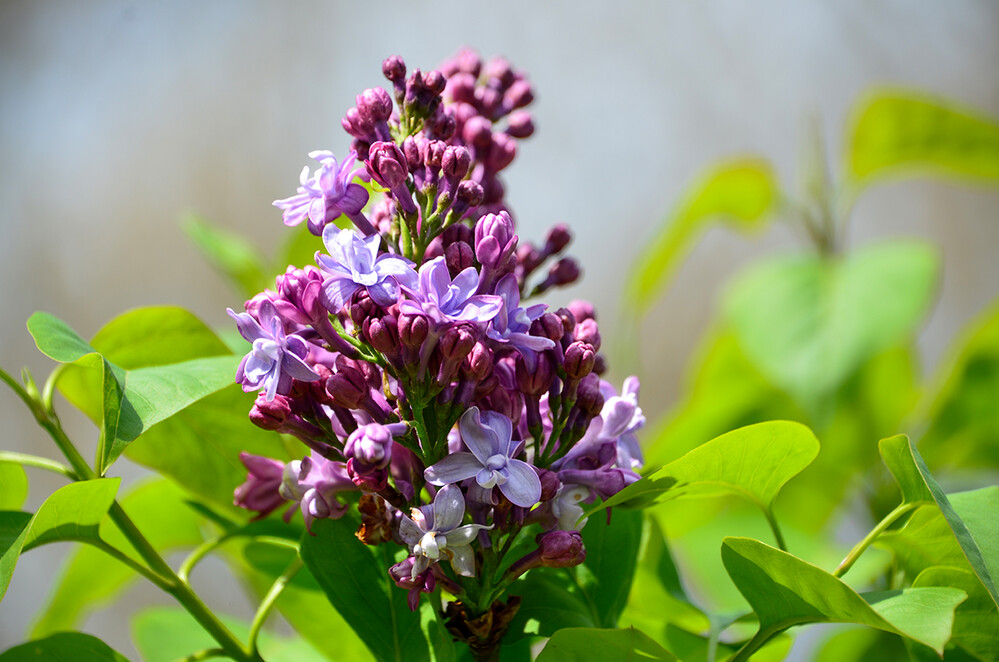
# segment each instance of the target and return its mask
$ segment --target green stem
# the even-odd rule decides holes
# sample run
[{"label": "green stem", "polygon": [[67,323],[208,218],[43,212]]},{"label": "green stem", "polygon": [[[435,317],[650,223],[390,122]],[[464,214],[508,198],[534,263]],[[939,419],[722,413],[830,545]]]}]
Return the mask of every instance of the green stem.
[{"label": "green stem", "polygon": [[169,592],[172,587],[169,580],[152,571],[148,568],[122,552],[102,539],[93,540],[89,539],[81,541],[93,546],[126,565],[138,573],[145,577],[151,582],[163,590]]},{"label": "green stem", "polygon": [[177,572],[177,576],[185,583],[189,582],[190,575],[197,563],[227,540],[229,536],[221,536],[206,541],[194,549],[185,559],[182,563]]},{"label": "green stem", "polygon": [[183,658],[181,662],[199,662],[206,659],[222,657],[227,657],[227,653],[224,649],[216,648],[211,648],[195,652],[188,656]]},{"label": "green stem", "polygon": [[10,462],[47,470],[62,475],[71,480],[78,480],[78,476],[68,467],[56,461],[42,457],[14,452],[0,451],[0,462]]},{"label": "green stem", "polygon": [[249,635],[249,649],[252,654],[257,654],[257,641],[260,631],[277,599],[294,576],[304,566],[301,558],[296,556],[283,573],[277,578],[260,604],[252,622]]},{"label": "green stem", "polygon": [[765,516],[773,534],[777,545],[779,549],[786,552],[787,548],[786,543],[778,523],[770,508],[763,508]]},{"label": "green stem", "polygon": [[918,503],[904,503],[898,506],[881,520],[847,555],[833,574],[837,577],[841,577],[846,573],[878,536],[902,516],[913,510],[922,504]]},{"label": "green stem", "polygon": [[38,418],[37,405],[21,384],[6,372],[0,369],[0,379],[8,385],[18,396],[34,414]]},{"label": "green stem", "polygon": [[780,626],[772,625],[761,629],[728,660],[728,662],[742,662],[747,660],[765,644],[768,640],[787,629],[791,625],[785,624]]}]

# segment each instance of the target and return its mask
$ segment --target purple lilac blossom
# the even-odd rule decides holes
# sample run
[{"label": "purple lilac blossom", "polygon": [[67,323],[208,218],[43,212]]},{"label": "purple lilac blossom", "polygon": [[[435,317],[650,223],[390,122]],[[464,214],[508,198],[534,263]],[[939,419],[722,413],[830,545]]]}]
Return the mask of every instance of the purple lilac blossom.
[{"label": "purple lilac blossom", "polygon": [[438,257],[422,265],[419,270],[418,287],[401,284],[413,300],[403,300],[400,305],[401,312],[416,315],[424,315],[430,319],[436,328],[461,321],[483,323],[490,321],[497,315],[504,301],[499,296],[475,294],[480,276],[474,267],[466,268],[452,279],[448,270],[444,257]]},{"label": "purple lilac blossom", "polygon": [[[337,494],[346,491],[357,491],[357,488],[346,472],[346,467],[343,462],[331,461],[314,453],[300,461],[289,462],[285,467],[280,493],[284,499],[298,503],[309,532],[314,519],[326,518],[337,519],[347,512],[348,506],[337,499]],[[285,515],[285,520],[289,521],[294,509],[290,509]]]},{"label": "purple lilac blossom", "polygon": [[463,576],[474,577],[474,557],[470,544],[480,530],[493,527],[478,524],[460,525],[465,513],[465,502],[460,488],[455,485],[447,485],[437,492],[432,506],[424,506],[412,511],[413,518],[403,516],[400,521],[400,536],[409,545],[415,559],[411,575],[414,579],[432,563],[440,560],[442,556],[448,558],[455,572]]},{"label": "purple lilac blossom", "polygon": [[285,463],[278,460],[243,452],[238,456],[249,472],[246,481],[234,490],[234,504],[245,509],[258,512],[258,517],[264,517],[283,504],[284,500],[279,491],[283,478]]},{"label": "purple lilac blossom", "polygon": [[459,429],[462,439],[471,452],[453,453],[425,470],[425,479],[436,486],[473,478],[480,487],[489,491],[495,485],[511,503],[528,509],[539,501],[541,494],[541,482],[534,468],[526,462],[512,458],[517,453],[520,442],[512,441],[512,423],[509,418],[496,412],[482,411],[473,406],[463,414],[459,422]]},{"label": "purple lilac blossom", "polygon": [[350,230],[341,230],[332,224],[323,229],[323,241],[330,255],[316,254],[316,261],[327,276],[323,282],[320,296],[322,303],[335,313],[340,310],[355,292],[365,287],[372,300],[385,308],[397,302],[400,286],[415,287],[418,277],[410,262],[404,258],[389,254],[378,255],[380,236],[376,234],[363,238]]},{"label": "purple lilac blossom", "polygon": [[488,337],[500,344],[508,345],[517,349],[523,357],[528,368],[533,371],[536,365],[536,352],[555,348],[555,342],[548,338],[529,335],[531,323],[541,317],[547,308],[546,304],[538,304],[525,308],[520,307],[520,295],[518,283],[515,275],[507,274],[496,285],[495,292],[503,301],[498,314],[492,320],[487,331]]},{"label": "purple lilac blossom", "polygon": [[258,314],[261,324],[247,313],[236,313],[231,309],[227,309],[228,314],[236,321],[238,329],[243,338],[252,343],[252,349],[240,362],[236,375],[236,382],[242,384],[245,392],[265,389],[267,401],[272,401],[278,393],[286,395],[290,390],[292,378],[304,381],[315,381],[320,378],[304,361],[309,352],[308,343],[296,334],[285,335],[282,320],[272,303],[268,299],[260,302]]},{"label": "purple lilac blossom", "polygon": [[271,204],[283,210],[283,219],[286,226],[296,226],[308,217],[310,231],[317,235],[342,213],[354,220],[366,204],[369,196],[364,187],[350,182],[358,172],[363,172],[362,168],[351,170],[357,152],[352,152],[339,164],[331,152],[324,150],[309,152],[309,157],[319,162],[320,166],[310,180],[308,165],[304,168],[300,176],[300,184],[295,195],[285,199],[276,200]]}]

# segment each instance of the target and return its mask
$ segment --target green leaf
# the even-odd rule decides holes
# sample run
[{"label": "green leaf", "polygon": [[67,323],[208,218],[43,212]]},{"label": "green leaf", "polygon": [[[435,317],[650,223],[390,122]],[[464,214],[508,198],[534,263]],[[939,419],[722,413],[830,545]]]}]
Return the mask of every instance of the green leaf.
[{"label": "green leaf", "polygon": [[27,476],[21,465],[11,462],[0,461],[0,510],[15,510],[21,508],[28,494],[28,485]]},{"label": "green leaf", "polygon": [[0,655],[0,662],[128,662],[127,658],[116,652],[100,639],[87,634],[76,632],[62,632],[45,638],[27,642],[9,649]]},{"label": "green leaf", "polygon": [[902,492],[903,504],[935,503],[933,496],[914,460],[913,450],[908,439],[905,435],[898,435],[879,441],[879,452],[883,461],[898,484]]},{"label": "green leaf", "polygon": [[[999,592],[996,585],[996,579],[999,575],[999,535],[995,531],[994,521],[996,510],[999,505],[999,488],[992,490],[979,490],[972,493],[963,493],[954,497],[960,499],[974,527],[974,532],[958,513],[929,471],[915,447],[905,435],[899,435],[880,442],[879,447],[883,456],[891,458],[896,467],[891,469],[893,474],[903,473],[910,485],[909,492],[915,491],[914,483],[919,477],[923,481],[926,491],[935,503],[957,540],[962,552],[972,569],[999,608]],[[903,494],[907,488],[903,485]]]},{"label": "green leaf", "polygon": [[763,226],[777,198],[777,186],[771,166],[763,159],[744,159],[721,163],[706,172],[671,213],[663,227],[639,260],[629,279],[629,296],[640,312],[644,312],[665,287],[680,259],[703,231],[714,221],[721,221],[743,230],[752,230]]},{"label": "green leaf", "polygon": [[928,411],[929,427],[919,443],[921,452],[929,465],[939,470],[946,467],[961,466],[978,468],[984,465],[999,467],[999,409],[996,405],[996,395],[999,391],[999,299],[993,303],[969,325],[954,344],[947,360],[941,362],[941,367],[934,379],[926,401],[919,410]]},{"label": "green leaf", "polygon": [[27,327],[35,341],[39,350],[48,357],[60,363],[71,363],[88,354],[98,352],[90,344],[85,341],[70,327],[64,322],[51,314],[43,312],[36,312],[27,320]]},{"label": "green leaf", "polygon": [[[692,633],[668,623],[665,629],[665,635],[663,642],[682,662],[709,662],[713,660],[725,660],[737,652],[739,646],[735,644],[728,644],[716,642],[713,647],[709,638],[704,636]],[[786,658],[792,644],[792,638],[786,635],[780,635],[770,640],[752,656],[753,662],[780,662]]]},{"label": "green leaf", "polygon": [[570,569],[534,569],[512,585],[507,594],[522,597],[522,603],[510,625],[510,629],[504,640],[512,642],[527,636],[549,636],[564,628],[595,628],[599,626],[600,617],[592,603],[588,603],[585,596]]},{"label": "green leaf", "polygon": [[232,505],[233,490],[246,480],[247,471],[238,458],[241,451],[281,459],[289,459],[278,434],[255,427],[246,417],[255,395],[243,393],[238,385],[232,384],[202,399],[148,430],[125,450],[126,457],[164,475],[190,492],[220,508],[222,512],[241,520],[246,520],[247,512]]},{"label": "green leaf", "polygon": [[866,600],[847,585],[832,575],[789,554],[748,538],[725,538],[722,548],[722,556],[726,569],[737,587],[754,609],[760,621],[760,632],[755,639],[765,639],[794,625],[822,622],[855,623],[906,636],[929,646],[940,654],[950,637],[955,608],[967,597],[963,591],[951,588],[921,588],[870,594]]},{"label": "green leaf", "polygon": [[193,314],[182,308],[171,306],[137,308],[123,313],[105,324],[93,337],[90,344],[110,361],[127,370],[173,364],[204,357],[226,355],[232,353],[213,331]]},{"label": "green leaf", "polygon": [[186,218],[182,225],[185,232],[207,260],[215,269],[228,279],[238,293],[245,298],[250,298],[274,282],[267,274],[266,261],[253,245],[237,234],[225,231],[215,227],[202,218],[191,215]]},{"label": "green leaf", "polygon": [[384,545],[370,549],[355,538],[356,523],[348,516],[337,520],[319,520],[313,524],[313,535],[304,535],[301,550],[302,558],[332,603],[379,661],[416,662],[429,659],[429,652],[422,631],[419,613],[410,611],[407,602],[407,592],[395,586],[387,572],[393,561]]},{"label": "green leaf", "polygon": [[[131,623],[134,643],[145,662],[173,662],[201,650],[217,647],[217,643],[190,614],[178,607],[152,607],[141,612],[133,618]],[[318,651],[301,639],[276,636],[263,631],[259,635],[258,643],[261,657],[269,662],[318,662],[326,660]],[[220,620],[242,641],[248,641],[250,626],[241,620],[226,616],[220,616]]]},{"label": "green leaf", "polygon": [[619,629],[567,628],[555,633],[538,656],[537,662],[565,662],[599,660],[603,662],[632,662],[640,660],[655,660],[669,662],[679,659],[636,628]]},{"label": "green leaf", "polygon": [[65,486],[50,495],[34,515],[16,512],[2,512],[0,519],[0,599],[5,594],[19,556],[23,552],[46,543],[71,540],[96,540],[98,536],[98,527],[114,500],[121,478],[110,478],[77,482]]},{"label": "green leaf", "polygon": [[734,493],[756,505],[770,517],[774,500],[782,487],[813,461],[819,450],[819,442],[805,425],[788,421],[770,421],[740,428],[709,441],[655,472],[651,476],[630,485],[606,501],[601,507],[617,504],[636,498],[659,500],[686,497],[711,497]]},{"label": "green leaf", "polygon": [[[92,546],[78,546],[67,559],[53,593],[32,627],[31,636],[38,637],[76,627],[98,606],[105,604],[118,595],[138,576],[135,571]],[[184,503],[185,495],[168,481],[157,479],[137,487],[120,500],[122,507],[153,547],[163,554],[184,547],[198,545],[202,540],[198,515]],[[124,536],[109,518],[105,518],[100,524],[100,536],[108,543],[139,560]]]},{"label": "green leaf", "polygon": [[920,573],[913,582],[913,587],[946,586],[955,588],[965,591],[969,598],[959,605],[956,611],[952,637],[952,643],[961,647],[981,660],[995,661],[999,659],[999,611],[988,593],[972,571],[954,567],[935,566],[927,569]]},{"label": "green leaf", "polygon": [[931,96],[923,92],[904,90],[878,90],[861,100],[854,112],[853,126],[848,138],[846,160],[850,174],[856,181],[856,185],[864,185],[877,178],[893,174],[944,174],[988,180],[999,179],[999,124],[995,119],[961,106],[948,99]]},{"label": "green leaf", "polygon": [[739,276],[725,298],[724,313],[748,356],[770,380],[808,406],[815,406],[874,354],[912,335],[926,312],[936,288],[939,266],[936,251],[926,243],[911,241],[893,241],[863,247],[847,257],[834,260],[815,255],[795,255],[766,260]]},{"label": "green leaf", "polygon": [[581,531],[587,555],[586,561],[575,569],[582,590],[589,598],[599,614],[599,626],[604,627],[616,627],[620,616],[626,605],[635,572],[642,535],[644,516],[642,511],[620,509],[613,512],[610,523],[601,517],[593,517]]}]

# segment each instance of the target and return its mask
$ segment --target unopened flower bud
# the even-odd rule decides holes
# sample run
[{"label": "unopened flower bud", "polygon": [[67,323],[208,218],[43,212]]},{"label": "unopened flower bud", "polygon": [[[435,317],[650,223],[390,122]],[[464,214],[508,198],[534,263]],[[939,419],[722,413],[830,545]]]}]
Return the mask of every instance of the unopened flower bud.
[{"label": "unopened flower bud", "polygon": [[467,268],[473,266],[474,260],[473,252],[470,245],[462,241],[457,241],[446,246],[444,255],[447,267],[452,278],[456,277],[460,273]]},{"label": "unopened flower bud", "polygon": [[571,240],[571,233],[566,225],[561,223],[555,225],[549,230],[544,249],[545,255],[555,255],[564,250]]},{"label": "unopened flower bud", "polygon": [[351,458],[368,468],[384,469],[390,464],[393,441],[393,430],[387,426],[374,423],[360,426],[348,436],[344,450],[344,454],[347,458]]},{"label": "unopened flower bud", "polygon": [[549,501],[556,496],[561,485],[561,483],[556,472],[545,469],[538,469],[539,477],[541,482],[542,488],[541,496],[539,500],[541,502]]},{"label": "unopened flower bud", "polygon": [[591,319],[596,320],[596,313],[595,308],[591,302],[583,300],[573,300],[568,305],[568,310],[572,312],[572,314],[577,322],[581,322],[584,320]]},{"label": "unopened flower bud", "polygon": [[596,353],[592,345],[577,340],[569,345],[565,351],[564,368],[568,377],[574,380],[579,380],[587,376],[592,372],[595,361]]},{"label": "unopened flower bud", "polygon": [[596,374],[592,373],[580,381],[576,403],[577,407],[589,416],[595,416],[600,413],[604,403],[604,397],[600,391],[600,382],[599,378]]},{"label": "unopened flower bud", "polygon": [[540,535],[537,540],[540,554],[542,567],[569,567],[581,564],[585,561],[586,554],[581,535],[578,531],[567,531],[555,530]]},{"label": "unopened flower bud", "polygon": [[258,512],[260,517],[266,516],[285,502],[279,491],[284,475],[285,463],[278,460],[241,452],[239,458],[249,472],[246,481],[234,490],[234,504],[245,509]]},{"label": "unopened flower bud", "polygon": [[326,390],[336,405],[351,409],[357,409],[368,394],[368,387],[364,373],[352,366],[344,365],[338,365],[338,371],[326,380]]},{"label": "unopened flower bud", "polygon": [[601,338],[597,322],[591,318],[578,322],[573,332],[574,339],[592,345],[593,349],[599,351],[601,344]]},{"label": "unopened flower bud", "polygon": [[363,329],[365,337],[374,349],[386,356],[392,357],[398,352],[400,340],[398,330],[398,324],[396,318],[390,315],[382,317],[375,317],[365,322]]},{"label": "unopened flower bud", "polygon": [[260,393],[257,398],[249,413],[249,417],[252,423],[265,430],[277,430],[281,428],[291,413],[291,407],[287,397],[280,395],[275,395],[272,401],[268,402],[265,393]]},{"label": "unopened flower bud", "polygon": [[504,105],[510,109],[517,109],[522,108],[528,105],[534,100],[534,96],[532,87],[528,81],[522,79],[513,82],[504,95]]},{"label": "unopened flower bud", "polygon": [[371,123],[378,122],[382,122],[388,120],[391,115],[393,108],[392,100],[389,94],[381,87],[377,87],[372,89],[367,89],[360,95],[356,97],[357,110]]},{"label": "unopened flower bud", "polygon": [[557,343],[561,340],[564,334],[564,329],[562,321],[560,317],[553,313],[545,313],[531,324],[530,331],[532,335],[547,338]]},{"label": "unopened flower bud", "polygon": [[471,157],[467,149],[463,146],[448,146],[443,153],[441,161],[441,168],[445,178],[456,182],[464,177],[467,173],[471,163]]},{"label": "unopened flower bud", "polygon": [[516,360],[516,380],[518,389],[528,396],[539,397],[548,390],[554,378],[554,372],[551,361],[547,352],[541,352],[536,355],[536,365],[533,371],[529,370],[526,363],[519,354]]},{"label": "unopened flower bud", "polygon": [[468,120],[464,125],[462,129],[462,137],[466,145],[473,145],[480,149],[487,149],[490,145],[492,137],[492,123],[483,116],[477,115]]},{"label": "unopened flower bud", "polygon": [[497,133],[492,135],[489,150],[485,160],[486,167],[493,172],[499,172],[508,166],[514,159],[516,155],[516,141],[511,137],[504,133]]},{"label": "unopened flower bud", "polygon": [[518,111],[511,114],[508,120],[506,131],[507,134],[515,138],[521,139],[529,137],[535,132],[535,126],[531,114],[524,111]]},{"label": "unopened flower bud", "polygon": [[440,71],[433,70],[424,75],[424,84],[433,94],[441,94],[445,88],[447,80]]},{"label": "unopened flower bud", "polygon": [[365,162],[369,174],[381,185],[391,190],[395,190],[405,183],[408,173],[408,161],[402,150],[395,143],[378,141],[371,145],[368,158]]},{"label": "unopened flower bud", "polygon": [[478,383],[491,374],[493,366],[493,352],[480,342],[476,342],[470,353],[468,355],[462,365],[462,376]]},{"label": "unopened flower bud", "polygon": [[399,316],[398,327],[400,340],[404,346],[415,349],[420,347],[427,337],[429,330],[429,324],[427,318],[422,315],[412,315],[403,313]]},{"label": "unopened flower bud", "polygon": [[551,267],[548,278],[553,286],[565,286],[573,283],[580,277],[580,272],[577,262],[572,258],[567,257],[561,259]]},{"label": "unopened flower bud", "polygon": [[382,69],[384,76],[396,86],[405,84],[406,70],[406,66],[402,58],[396,55],[387,57],[383,62]]},{"label": "unopened flower bud", "polygon": [[494,78],[504,89],[512,84],[517,77],[509,61],[499,55],[491,59],[487,64],[485,70],[485,76],[488,78]]}]

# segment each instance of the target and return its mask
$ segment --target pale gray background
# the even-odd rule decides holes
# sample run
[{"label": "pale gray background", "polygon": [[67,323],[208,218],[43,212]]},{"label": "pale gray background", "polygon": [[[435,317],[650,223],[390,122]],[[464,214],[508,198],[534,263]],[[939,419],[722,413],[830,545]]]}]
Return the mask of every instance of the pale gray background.
[{"label": "pale gray background", "polygon": [[[537,240],[556,220],[572,223],[585,273],[583,285],[551,299],[558,304],[578,295],[593,299],[601,312],[604,338],[613,343],[620,295],[628,267],[686,184],[712,159],[737,153],[762,153],[772,158],[785,182],[792,181],[803,118],[819,114],[835,154],[846,113],[858,93],[877,83],[912,85],[950,96],[999,116],[999,5],[989,1],[663,2],[265,3],[261,2],[65,3],[5,0],[0,6],[0,280],[2,287],[0,366],[13,373],[26,364],[43,380],[51,364],[37,353],[23,322],[36,309],[54,312],[88,337],[110,318],[133,306],[171,303],[190,308],[214,325],[228,322],[223,309],[240,304],[190,246],[178,227],[179,216],[192,210],[270,247],[285,230],[271,200],[292,194],[308,150],[326,148],[343,153],[349,143],[338,120],[363,88],[383,84],[379,62],[390,53],[402,54],[411,67],[430,68],[464,44],[508,56],[535,83],[538,134],[524,144],[505,181],[524,237]],[[999,291],[999,216],[996,191],[927,181],[891,184],[861,199],[849,239],[856,244],[881,236],[916,235],[938,242],[945,262],[944,284],[920,344],[930,366],[962,325]],[[700,244],[644,327],[643,407],[654,418],[675,401],[689,354],[711,315],[722,282],[758,254],[801,243],[794,231],[777,227],[753,241],[715,230]],[[0,650],[21,640],[69,545],[51,545],[23,557],[0,609]],[[12,394],[1,393],[2,447],[56,457],[56,452]],[[168,601],[146,586],[129,591],[129,601],[92,617],[84,626],[130,656],[126,618],[143,603]],[[250,614],[240,600],[224,596],[234,585],[222,572],[198,571],[210,604],[238,615]],[[61,482],[32,470],[31,508]],[[67,414],[72,434],[92,446],[95,435],[87,423]],[[121,463],[126,478],[141,473]]]}]

